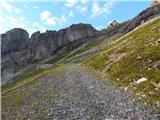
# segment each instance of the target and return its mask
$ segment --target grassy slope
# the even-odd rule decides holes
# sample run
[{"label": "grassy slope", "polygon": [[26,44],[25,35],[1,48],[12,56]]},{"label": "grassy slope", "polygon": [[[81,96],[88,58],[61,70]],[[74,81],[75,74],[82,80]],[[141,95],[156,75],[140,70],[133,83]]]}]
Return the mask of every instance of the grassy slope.
[{"label": "grassy slope", "polygon": [[8,84],[4,86],[2,86],[1,90],[2,94],[4,94],[8,92],[23,86],[30,83],[31,82],[32,82],[43,76],[47,74],[51,71],[57,68],[59,65],[55,65],[52,67],[50,67],[46,69],[44,68],[35,68],[35,67],[30,69],[26,71],[20,75],[17,76],[13,79],[16,80],[12,83]]},{"label": "grassy slope", "polygon": [[[3,112],[8,112],[8,108],[9,109],[11,110],[13,114],[11,114],[7,117],[12,120],[13,119],[22,120],[27,119],[23,112],[20,114],[19,118],[16,118],[14,117],[17,111],[18,110],[22,109],[25,105],[25,109],[29,111],[27,112],[30,113],[30,109],[32,109],[33,104],[36,103],[42,102],[45,99],[50,97],[58,92],[56,87],[57,81],[61,80],[61,76],[58,74],[61,74],[63,72],[64,68],[64,66],[55,66],[47,69],[43,69],[43,72],[38,70],[36,71],[40,71],[35,73],[37,74],[34,74],[36,70],[33,70],[33,71],[29,73],[30,75],[31,76],[27,75],[28,73],[25,73],[24,76],[19,76],[19,80],[12,84],[11,84],[3,89],[2,100],[2,106]],[[44,86],[46,82],[45,81],[45,77],[47,77],[48,76],[54,77],[54,81],[53,82],[54,87],[48,87],[46,93],[38,97],[33,97],[38,95],[37,92],[42,92],[43,84]],[[30,100],[29,104],[28,101],[24,101],[28,98],[26,97],[31,97],[27,100]],[[52,82],[51,79],[50,82]],[[25,79],[24,77],[25,75]],[[47,86],[49,86],[48,84]],[[40,114],[39,116],[41,116]]]},{"label": "grassy slope", "polygon": [[[160,45],[155,44],[160,38],[160,19],[158,19],[153,22],[146,25],[132,32],[123,38],[108,47],[102,51],[94,55],[85,62],[84,64],[92,69],[94,69],[99,74],[104,77],[106,77],[109,72],[111,82],[118,86],[121,86],[131,92],[138,98],[142,101],[151,104],[149,105],[157,106],[157,108],[159,103],[160,105],[160,89],[155,86],[159,83],[160,85]],[[131,83],[143,77],[144,77],[148,79],[148,81],[141,83],[137,85],[132,85]],[[159,108],[158,111],[160,111]]]}]

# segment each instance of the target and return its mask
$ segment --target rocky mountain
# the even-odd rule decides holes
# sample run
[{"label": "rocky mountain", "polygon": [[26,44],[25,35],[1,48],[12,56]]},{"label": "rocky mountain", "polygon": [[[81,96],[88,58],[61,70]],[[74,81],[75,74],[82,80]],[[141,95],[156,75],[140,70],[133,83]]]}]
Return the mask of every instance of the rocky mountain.
[{"label": "rocky mountain", "polygon": [[[133,18],[122,23],[118,24],[114,27],[113,26],[111,30],[110,27],[110,24],[109,26],[109,27],[108,27],[102,31],[101,30],[101,34],[103,34],[109,36],[117,34],[121,34],[126,33],[132,30],[142,24],[158,16],[160,16],[160,3],[158,2],[153,1],[155,2],[151,3],[152,5],[153,3],[155,4],[151,6],[153,7],[148,7],[141,12],[136,16]],[[113,21],[114,23],[114,20]]]},{"label": "rocky mountain", "polygon": [[4,81],[4,84],[11,79],[16,72],[32,64],[45,59],[58,53],[64,53],[68,51],[72,50],[85,43],[96,40],[97,38],[115,35],[123,34],[128,32],[151,19],[160,15],[160,4],[157,3],[147,8],[141,12],[135,17],[134,18],[129,20],[122,23],[119,23],[115,20],[113,20],[109,26],[105,29],[98,31],[90,25],[81,23],[72,25],[70,27],[56,31],[51,31],[51,30],[44,32],[46,33],[41,33],[38,31],[32,34],[30,38],[26,30],[24,30],[20,28],[15,28],[1,35],[2,41],[2,60],[1,64],[2,76],[2,81]]},{"label": "rocky mountain", "polygon": [[112,20],[114,21],[111,21],[107,27],[108,30],[111,30],[118,26],[119,24],[116,20]]},{"label": "rocky mountain", "polygon": [[22,43],[28,40],[29,40],[29,35],[26,30],[19,28],[16,28],[12,29],[4,34],[1,35],[2,50],[1,48],[2,52],[1,50],[2,57],[3,56],[7,55],[13,52],[15,52],[21,49],[20,48],[20,47]]},{"label": "rocky mountain", "polygon": [[84,24],[80,23],[81,24],[75,24],[70,26],[70,27],[56,31],[47,31],[44,33],[40,33],[39,31],[32,34],[30,38],[29,39],[29,35],[26,30],[19,28],[15,28],[1,35],[2,41],[2,64],[1,62],[2,68],[2,81],[4,80],[8,80],[12,77],[15,72],[29,65],[46,58],[54,55],[58,52],[62,52],[62,53],[73,49],[84,43],[85,43],[96,37],[97,32],[92,26],[88,24]]}]

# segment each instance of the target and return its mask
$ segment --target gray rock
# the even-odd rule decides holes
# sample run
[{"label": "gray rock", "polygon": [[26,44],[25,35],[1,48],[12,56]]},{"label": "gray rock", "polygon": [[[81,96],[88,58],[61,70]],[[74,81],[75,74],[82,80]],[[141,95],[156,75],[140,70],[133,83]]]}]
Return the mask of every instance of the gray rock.
[{"label": "gray rock", "polygon": [[13,52],[18,51],[22,43],[28,40],[29,39],[29,35],[26,30],[19,28],[16,28],[12,29],[4,34],[1,35],[1,44],[2,44],[1,48],[2,46],[1,51],[2,49],[1,53],[3,57],[4,56],[8,54]]},{"label": "gray rock", "polygon": [[154,4],[154,6],[150,7],[148,7],[141,12],[136,16],[133,18],[122,23],[118,24],[110,29],[110,27],[108,28],[107,26],[107,29],[103,29],[100,33],[101,35],[105,35],[104,34],[108,36],[114,35],[116,34],[120,34],[129,32],[135,28],[148,21],[155,17],[160,16],[160,3],[156,2],[158,3]]},{"label": "gray rock", "polygon": [[25,67],[36,62],[44,59],[54,55],[59,51],[64,52],[69,51],[67,50],[72,50],[77,47],[91,40],[96,37],[97,31],[92,26],[88,24],[84,24],[80,23],[80,24],[71,25],[70,27],[56,31],[46,31],[45,33],[41,33],[38,31],[32,34],[30,38],[28,34],[25,30],[18,28],[13,29],[1,35],[2,39],[2,69],[1,67],[3,77],[2,81],[6,80],[6,78],[11,78],[11,74],[12,74]]}]

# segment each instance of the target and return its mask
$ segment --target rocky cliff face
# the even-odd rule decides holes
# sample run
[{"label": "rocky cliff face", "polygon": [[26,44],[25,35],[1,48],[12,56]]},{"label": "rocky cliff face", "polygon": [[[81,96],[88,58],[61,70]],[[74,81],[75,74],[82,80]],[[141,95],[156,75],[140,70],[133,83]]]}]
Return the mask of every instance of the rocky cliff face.
[{"label": "rocky cliff face", "polygon": [[97,32],[92,26],[88,24],[84,24],[80,23],[80,24],[73,25],[67,28],[57,31],[47,31],[44,33],[36,32],[32,34],[31,38],[29,38],[28,32],[22,29],[18,28],[16,28],[11,30],[1,35],[2,41],[2,63],[1,61],[2,69],[2,85],[4,84],[13,77],[13,73],[37,61],[42,60],[50,56],[56,55],[55,54],[60,51],[63,52],[74,49],[76,47],[91,40],[91,39],[96,37]]},{"label": "rocky cliff face", "polygon": [[28,40],[29,40],[29,34],[27,33],[28,32],[20,28],[17,28],[13,29],[9,31],[4,34],[1,35],[2,50],[1,48],[2,51],[1,52],[2,56],[4,56],[11,53],[19,50],[20,49],[20,45],[24,42]]},{"label": "rocky cliff face", "polygon": [[[31,63],[46,58],[55,54],[60,50],[66,48],[66,52],[67,50],[71,50],[80,45],[84,43],[89,41],[92,38],[96,36],[96,32],[98,32],[90,25],[80,23],[82,24],[79,24],[73,25],[68,28],[57,31],[46,31],[45,33],[35,32],[31,37],[29,41],[30,42],[26,41],[21,47],[22,51],[24,51],[27,49],[28,49],[26,54],[29,56],[30,60],[29,62]],[[69,48],[70,44],[74,43],[73,48]],[[81,43],[77,44],[75,43],[79,41],[81,41]]]}]

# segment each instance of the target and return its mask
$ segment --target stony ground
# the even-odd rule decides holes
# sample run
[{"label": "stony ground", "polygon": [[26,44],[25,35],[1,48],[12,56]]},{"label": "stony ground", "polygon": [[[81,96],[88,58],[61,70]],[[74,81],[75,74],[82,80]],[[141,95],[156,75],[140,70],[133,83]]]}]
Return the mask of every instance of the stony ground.
[{"label": "stony ground", "polygon": [[127,96],[125,92],[117,89],[105,81],[100,79],[92,73],[78,65],[68,65],[56,71],[54,71],[45,76],[43,76],[37,80],[24,86],[9,92],[2,95],[2,119],[5,120],[156,120],[160,119],[160,117],[154,117],[149,110],[143,108],[136,104],[132,101]]}]

